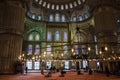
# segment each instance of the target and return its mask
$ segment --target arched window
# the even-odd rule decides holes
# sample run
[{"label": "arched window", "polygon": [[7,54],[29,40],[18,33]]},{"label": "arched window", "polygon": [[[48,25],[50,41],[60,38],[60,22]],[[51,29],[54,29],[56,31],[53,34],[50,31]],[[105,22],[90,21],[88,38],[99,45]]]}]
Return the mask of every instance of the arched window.
[{"label": "arched window", "polygon": [[81,20],[82,22],[83,18],[80,14],[79,19],[80,22]]},{"label": "arched window", "polygon": [[59,5],[56,5],[56,10],[59,10]]},{"label": "arched window", "polygon": [[64,6],[62,4],[61,6],[61,10],[64,10]]},{"label": "arched window", "polygon": [[52,22],[54,21],[54,16],[51,14],[49,18],[49,21]]},{"label": "arched window", "polygon": [[39,2],[40,6],[42,4],[42,0],[40,0]]},{"label": "arched window", "polygon": [[33,35],[31,33],[28,38],[29,41],[32,41],[33,39]]},{"label": "arched window", "polygon": [[63,22],[65,22],[65,15],[62,15],[61,20]]},{"label": "arched window", "polygon": [[46,6],[46,2],[44,2],[43,5],[44,8]]},{"label": "arched window", "polygon": [[75,16],[73,16],[72,21],[76,22],[77,21],[77,17]]},{"label": "arched window", "polygon": [[37,2],[38,2],[38,0],[34,0]]},{"label": "arched window", "polygon": [[64,66],[65,69],[69,69],[69,61],[65,61]]},{"label": "arched window", "polygon": [[40,46],[37,44],[35,47],[35,55],[38,55],[40,52]]},{"label": "arched window", "polygon": [[77,3],[75,1],[74,4],[75,8],[77,5]]},{"label": "arched window", "polygon": [[60,37],[60,35],[59,31],[56,31],[55,34],[55,40],[58,41],[59,41]]},{"label": "arched window", "polygon": [[57,13],[55,16],[55,21],[58,22],[60,21],[60,15]]},{"label": "arched window", "polygon": [[79,54],[79,49],[78,45],[74,45],[75,53],[78,54]]},{"label": "arched window", "polygon": [[86,54],[87,52],[86,53],[86,48],[84,47],[82,47],[82,54]]},{"label": "arched window", "polygon": [[26,66],[29,68],[27,69],[32,69],[32,61],[26,61]]},{"label": "arched window", "polygon": [[38,20],[41,20],[43,18],[40,16],[38,16]]},{"label": "arched window", "polygon": [[55,7],[54,3],[51,8],[54,9]]},{"label": "arched window", "polygon": [[79,0],[77,0],[79,5],[81,4],[81,1]]},{"label": "arched window", "polygon": [[41,35],[37,34],[35,36],[35,41],[39,41],[40,40],[40,36]]},{"label": "arched window", "polygon": [[84,69],[85,68],[88,66],[88,61],[86,60],[84,60],[82,61],[83,65],[82,63]]},{"label": "arched window", "polygon": [[40,68],[40,62],[39,61],[35,61],[34,64],[34,68],[35,70],[39,70]]},{"label": "arched window", "polygon": [[82,0],[82,2],[85,2],[87,0]]},{"label": "arched window", "polygon": [[68,36],[67,32],[64,32],[64,41],[67,41],[68,37]]},{"label": "arched window", "polygon": [[47,32],[47,40],[50,41],[52,40],[52,33],[51,32]]},{"label": "arched window", "polygon": [[32,19],[35,19],[35,14],[33,14],[32,17]]},{"label": "arched window", "polygon": [[47,6],[47,8],[50,8],[50,3],[48,3]]},{"label": "arched window", "polygon": [[88,14],[86,12],[84,15],[85,19],[89,18],[88,17]]},{"label": "arched window", "polygon": [[72,3],[69,4],[70,8],[74,8],[73,7]]},{"label": "arched window", "polygon": [[66,4],[65,7],[65,9],[68,9],[68,4]]},{"label": "arched window", "polygon": [[31,55],[33,50],[33,46],[31,45],[32,44],[28,45],[28,55]]},{"label": "arched window", "polygon": [[28,40],[31,41],[39,41],[40,40],[40,36],[38,32],[34,31],[30,33],[28,37]]}]

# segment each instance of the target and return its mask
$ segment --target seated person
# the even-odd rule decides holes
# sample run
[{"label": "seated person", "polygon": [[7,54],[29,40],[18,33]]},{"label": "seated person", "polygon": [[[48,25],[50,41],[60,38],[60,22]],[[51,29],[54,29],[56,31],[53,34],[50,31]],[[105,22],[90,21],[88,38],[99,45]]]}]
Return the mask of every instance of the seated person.
[{"label": "seated person", "polygon": [[53,74],[49,71],[47,75],[44,76],[46,77],[51,77],[52,75]]},{"label": "seated person", "polygon": [[89,71],[89,75],[91,75],[93,71],[90,69]]}]

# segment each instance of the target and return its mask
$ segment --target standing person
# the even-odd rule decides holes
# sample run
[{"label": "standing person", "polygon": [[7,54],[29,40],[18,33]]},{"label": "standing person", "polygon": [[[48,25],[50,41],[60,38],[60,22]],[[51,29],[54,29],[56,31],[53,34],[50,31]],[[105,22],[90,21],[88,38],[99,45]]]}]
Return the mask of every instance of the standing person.
[{"label": "standing person", "polygon": [[85,69],[86,69],[87,72],[88,70],[88,66],[87,65]]},{"label": "standing person", "polygon": [[55,65],[54,67],[53,65],[53,71],[55,74],[56,69]]},{"label": "standing person", "polygon": [[51,73],[53,71],[53,67],[51,65],[50,69]]},{"label": "standing person", "polygon": [[108,67],[106,65],[105,70],[106,76],[108,76],[109,78],[110,73]]},{"label": "standing person", "polygon": [[27,66],[26,65],[25,72],[26,70],[26,75],[28,70]]}]

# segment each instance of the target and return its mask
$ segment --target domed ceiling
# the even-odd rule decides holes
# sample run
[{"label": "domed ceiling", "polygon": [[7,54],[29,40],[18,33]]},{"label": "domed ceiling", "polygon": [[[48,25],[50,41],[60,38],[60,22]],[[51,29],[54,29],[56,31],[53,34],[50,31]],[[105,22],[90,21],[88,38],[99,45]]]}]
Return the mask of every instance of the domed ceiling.
[{"label": "domed ceiling", "polygon": [[55,16],[58,12],[61,16],[64,15],[65,15],[66,19],[68,19],[69,22],[69,18],[70,19],[74,21],[76,21],[76,19],[80,18],[79,22],[80,21],[83,22],[81,21],[86,20],[91,17],[94,10],[95,9],[99,7],[100,6],[104,5],[104,4],[108,5],[113,6],[120,9],[120,6],[119,5],[115,5],[117,4],[115,3],[120,4],[120,0],[119,2],[116,0],[112,0],[108,2],[108,0],[26,0],[29,2],[26,2],[27,6],[26,14],[27,13],[31,14],[29,15],[31,16],[29,17],[34,16],[32,19],[34,19],[35,16],[38,16],[39,18],[37,20],[39,19],[40,21],[42,16],[43,18],[43,15],[45,19],[43,20],[47,19],[45,20],[48,21],[51,14],[54,15],[55,18]]},{"label": "domed ceiling", "polygon": [[44,0],[42,1],[47,2],[55,4],[61,4],[70,3],[78,0]]},{"label": "domed ceiling", "polygon": [[55,10],[65,10],[74,8],[80,6],[85,3],[86,0],[35,0],[35,3],[38,4],[38,5],[48,9]]}]

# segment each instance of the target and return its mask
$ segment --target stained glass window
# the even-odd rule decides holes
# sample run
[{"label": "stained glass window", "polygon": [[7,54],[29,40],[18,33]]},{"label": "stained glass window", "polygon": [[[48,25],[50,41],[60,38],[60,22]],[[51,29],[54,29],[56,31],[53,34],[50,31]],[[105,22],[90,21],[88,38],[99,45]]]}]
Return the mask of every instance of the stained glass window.
[{"label": "stained glass window", "polygon": [[52,14],[51,14],[49,18],[50,23],[51,22],[54,21],[54,18]]},{"label": "stained glass window", "polygon": [[67,41],[68,37],[68,36],[67,32],[64,32],[64,41]]},{"label": "stained glass window", "polygon": [[74,47],[76,55],[77,54],[79,54],[79,49],[78,45],[75,45]]},{"label": "stained glass window", "polygon": [[58,22],[60,21],[60,15],[57,13],[55,16],[55,21]]},{"label": "stained glass window", "polygon": [[38,20],[41,20],[42,19],[41,16],[38,16]]},{"label": "stained glass window", "polygon": [[55,40],[58,41],[59,41],[60,37],[60,35],[59,31],[56,31],[55,34]]},{"label": "stained glass window", "polygon": [[80,14],[79,19],[81,22],[83,19],[83,18]]},{"label": "stained glass window", "polygon": [[32,41],[33,39],[33,35],[31,33],[28,38],[29,41]]},{"label": "stained glass window", "polygon": [[47,32],[47,39],[49,42],[50,40],[51,42],[52,36],[51,32]]},{"label": "stained glass window", "polygon": [[65,22],[65,17],[66,16],[62,15],[61,20],[63,22]]},{"label": "stained glass window", "polygon": [[40,46],[37,44],[35,47],[35,54],[39,54],[40,52]]},{"label": "stained glass window", "polygon": [[33,50],[33,49],[32,45],[28,45],[28,55],[31,55]]},{"label": "stained glass window", "polygon": [[36,32],[31,32],[28,37],[29,42],[30,41],[35,41],[33,40],[38,41],[40,40],[40,36],[38,32],[34,31]]},{"label": "stained glass window", "polygon": [[86,48],[84,46],[82,49],[82,54],[86,54]]},{"label": "stained glass window", "polygon": [[35,19],[35,14],[33,14],[32,17],[32,19]]},{"label": "stained glass window", "polygon": [[73,18],[74,23],[75,22],[77,21],[77,17],[75,15]]},{"label": "stained glass window", "polygon": [[40,39],[40,38],[39,34],[36,34],[35,39],[35,41],[39,41]]}]

